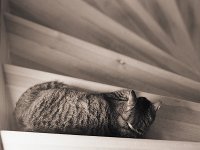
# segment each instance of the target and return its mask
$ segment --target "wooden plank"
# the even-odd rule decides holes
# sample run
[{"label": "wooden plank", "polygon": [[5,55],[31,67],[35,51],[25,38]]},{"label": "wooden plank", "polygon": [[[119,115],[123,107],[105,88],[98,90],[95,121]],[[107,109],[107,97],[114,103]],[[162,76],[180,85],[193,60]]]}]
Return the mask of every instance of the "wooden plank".
[{"label": "wooden plank", "polygon": [[193,33],[192,35],[191,33],[192,37],[194,46],[196,49],[198,55],[200,55],[199,51],[200,49],[200,19],[199,17],[200,11],[199,7],[200,9],[200,1],[196,0],[193,0],[193,3],[192,3],[194,10],[194,15],[196,22],[195,26],[197,27],[193,30],[195,30]]},{"label": "wooden plank", "polygon": [[199,57],[200,55],[199,51],[200,49],[200,20],[199,16],[200,12],[200,1],[198,0],[192,0],[188,1],[186,0],[184,1],[180,0],[176,0],[177,4],[184,22],[187,28],[187,30],[189,33],[191,39],[196,50],[196,53]]},{"label": "wooden plank", "polygon": [[175,51],[174,52],[174,56],[178,56],[175,58],[181,59],[183,63],[184,62],[188,64],[192,67],[197,70],[200,70],[199,64],[200,60],[200,59],[198,55],[194,49],[194,47],[192,43],[185,25],[179,11],[177,6],[175,0],[171,0],[167,1],[163,0],[150,0],[148,1],[144,0],[139,1],[145,6],[147,11],[153,16],[162,27],[171,37],[175,43],[180,49]]},{"label": "wooden plank", "polygon": [[[48,2],[48,6],[46,3],[42,3],[38,0],[31,1],[19,0],[11,0],[11,4],[13,12],[18,14],[31,20],[37,22],[41,24],[74,36],[90,42],[110,49],[132,57],[145,62],[147,60],[153,65],[155,64],[165,69],[173,68],[173,71],[177,70],[172,67],[177,64],[181,63],[175,59],[171,56],[142,38],[137,35],[118,23],[108,17],[82,1],[78,0],[70,1],[64,1],[60,0],[56,1],[50,0]],[[138,53],[142,54],[145,59],[141,58]],[[193,68],[195,72],[196,69]],[[194,66],[190,66],[191,68]],[[65,17],[58,17],[63,16]]]},{"label": "wooden plank", "polygon": [[[85,52],[82,48],[80,51],[84,52],[84,55],[77,53],[75,48],[71,50],[78,56],[73,56],[73,55],[44,46],[42,46],[34,42],[25,39],[15,35],[10,35],[11,48],[11,52],[19,56],[30,60],[46,66],[55,70],[63,73],[67,75],[88,80],[117,85],[130,86],[137,86],[135,88],[143,89],[146,90],[151,89],[150,91],[157,92],[155,91],[165,94],[169,93],[157,88],[153,87],[149,85],[145,85],[141,78],[139,79],[137,74],[140,74],[141,71],[135,69],[134,72],[139,71],[133,75],[129,74],[131,73],[123,72],[127,70],[127,68],[123,68],[123,66],[120,66],[119,62],[111,57],[99,55],[95,53]],[[109,67],[117,64],[117,68]],[[18,45],[17,42],[23,42],[23,44]],[[88,60],[88,56],[95,59]],[[102,57],[104,58],[104,63],[101,62]],[[130,79],[126,79],[127,76]]]},{"label": "wooden plank", "polygon": [[[87,49],[93,52],[96,51],[100,51],[100,53],[106,53],[109,51],[104,49],[82,41],[63,34],[58,32],[54,30],[52,30],[25,20],[18,17],[7,14],[7,24],[9,32],[14,33],[23,37],[37,42],[43,45],[46,45],[53,48],[59,43],[59,49],[67,49],[67,51],[68,51],[75,48],[82,49]],[[174,70],[172,71],[176,73],[195,80],[199,81],[200,75],[195,73],[189,68],[183,64],[179,63],[180,62],[168,61],[166,59],[165,63],[168,66],[164,65],[161,65],[165,68],[170,66],[169,70]],[[70,48],[69,44],[70,45],[72,46]]]},{"label": "wooden plank", "polygon": [[[144,91],[148,92],[177,97],[186,98],[193,101],[199,102],[200,92],[200,83],[183,77],[154,67],[137,61],[122,55],[112,52],[102,53],[99,51],[87,51],[86,49],[78,48],[65,49],[65,44],[61,49],[57,48],[61,46],[59,42],[57,42],[58,46],[54,45],[54,49],[23,38],[13,34],[9,34],[11,46],[11,52],[21,57],[25,58],[43,65],[47,67],[70,76],[90,80],[129,88],[133,88]],[[126,63],[125,64],[121,64],[120,60]],[[70,43],[66,43],[66,47],[69,46]],[[102,57],[104,61],[102,63]]]},{"label": "wooden plank", "polygon": [[[160,100],[164,103],[159,111],[158,111],[156,120],[150,130],[146,136],[146,138],[155,139],[171,140],[194,141],[200,141],[200,117],[199,119],[200,111],[200,104],[188,101],[182,99],[178,99],[151,94],[143,92],[136,91],[137,96],[142,96],[146,97],[153,102],[154,101]],[[89,90],[100,92],[108,92],[121,89],[122,88],[118,87],[102,84],[84,80],[74,78],[45,72],[29,69],[24,68],[10,65],[5,65],[5,69],[7,90],[12,100],[12,107],[14,107],[16,102],[22,93],[27,89],[35,84],[42,83],[42,82],[55,80],[60,81],[72,86],[78,87]]]},{"label": "wooden plank", "polygon": [[[4,146],[5,150],[11,150],[16,149],[25,150],[29,149],[30,150],[55,150],[53,149],[62,150],[68,149],[75,150],[89,150],[96,149],[101,150],[99,149],[112,150],[116,149],[121,150],[131,150],[135,149],[140,150],[161,150],[159,149],[166,150],[198,150],[200,147],[200,143],[194,142],[167,141],[159,140],[145,140],[141,139],[119,138],[114,138],[89,136],[67,135],[52,134],[38,133],[34,133],[7,131],[2,131],[1,134],[3,138]],[[11,138],[16,136],[16,139]]]},{"label": "wooden plank", "polygon": [[107,0],[100,0],[102,1],[94,0],[83,0],[85,1],[100,11],[108,16],[126,27],[140,36],[158,47],[163,50],[173,55],[173,51],[177,49],[176,48],[173,42],[155,20],[145,9],[139,2],[138,0],[133,0],[135,1],[129,0],[122,0],[124,1],[114,0],[111,1]]},{"label": "wooden plank", "polygon": [[41,64],[37,64],[39,63],[23,58],[25,57],[20,57],[19,55],[15,55],[15,54],[11,52],[10,55],[10,59],[12,60],[12,64],[19,66],[26,67],[26,68],[30,68],[42,71],[51,72],[53,72],[58,74],[65,75],[61,72],[60,72],[48,67],[49,66],[44,66]]},{"label": "wooden plank", "polygon": [[[173,56],[178,59],[183,60],[183,54],[181,57],[179,53],[177,56],[177,52],[182,53],[182,48],[181,48],[176,45],[174,45],[173,40],[169,38],[163,30],[155,20],[145,9],[138,0],[133,0],[135,1],[129,0],[122,1],[114,0],[110,1],[106,0],[101,1],[95,0],[84,0],[88,3],[102,12],[125,26],[142,37],[148,40],[163,50],[167,51],[168,52]],[[190,1],[185,1],[186,3],[190,3]],[[191,25],[193,23],[189,21],[188,21]],[[185,9],[182,10],[185,11]],[[188,15],[183,15],[186,16]],[[199,32],[194,32],[197,33]]]},{"label": "wooden plank", "polygon": [[[10,40],[12,40],[11,45],[13,52],[22,57],[36,61],[41,64],[50,67],[55,70],[62,72],[68,75],[89,80],[97,81],[110,84],[114,84],[119,86],[128,87],[133,87],[139,90],[143,90],[148,92],[152,92],[165,95],[172,95],[184,97],[185,96],[189,99],[198,99],[198,93],[200,92],[195,92],[195,87],[192,83],[185,81],[185,78],[176,75],[165,71],[140,62],[127,57],[90,44],[65,35],[55,31],[50,32],[47,28],[38,28],[38,26],[32,26],[32,33],[29,27],[25,32],[21,32],[26,39],[13,34],[11,34]],[[119,60],[126,63],[124,65],[119,62]],[[60,58],[59,61],[55,56],[55,54]],[[102,58],[106,59],[102,62]],[[148,77],[144,76],[148,73]],[[160,79],[158,83],[158,75]],[[180,89],[179,93],[176,89]],[[25,24],[22,28],[25,29]],[[28,38],[33,38],[29,41]],[[116,65],[119,67],[112,67]],[[20,27],[15,29],[21,29]],[[44,34],[38,34],[42,32]],[[31,34],[33,36],[27,36]],[[110,68],[105,70],[104,68]],[[21,30],[15,30],[18,31],[23,31]],[[40,32],[35,32],[39,30]],[[32,39],[36,41],[35,43]],[[49,53],[50,50],[52,54]],[[69,70],[66,69],[67,66]],[[90,59],[87,57],[90,56]],[[171,83],[168,81],[171,80]],[[52,57],[48,56],[52,55]],[[179,81],[177,80],[179,77]],[[18,44],[23,43],[25,44]],[[44,54],[40,53],[43,52]]]}]

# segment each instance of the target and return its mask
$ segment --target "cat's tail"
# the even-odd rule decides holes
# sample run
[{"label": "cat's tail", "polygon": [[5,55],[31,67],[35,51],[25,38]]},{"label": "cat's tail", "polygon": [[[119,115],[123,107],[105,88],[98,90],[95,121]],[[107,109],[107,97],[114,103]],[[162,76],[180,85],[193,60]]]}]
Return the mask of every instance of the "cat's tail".
[{"label": "cat's tail", "polygon": [[22,123],[23,121],[23,117],[26,113],[26,112],[32,103],[36,98],[40,92],[46,90],[59,88],[63,88],[68,87],[67,85],[57,81],[50,81],[52,82],[47,82],[39,84],[37,84],[30,88],[22,94],[17,103],[16,102],[16,107],[14,113],[15,116],[17,121],[20,124],[24,124]]}]

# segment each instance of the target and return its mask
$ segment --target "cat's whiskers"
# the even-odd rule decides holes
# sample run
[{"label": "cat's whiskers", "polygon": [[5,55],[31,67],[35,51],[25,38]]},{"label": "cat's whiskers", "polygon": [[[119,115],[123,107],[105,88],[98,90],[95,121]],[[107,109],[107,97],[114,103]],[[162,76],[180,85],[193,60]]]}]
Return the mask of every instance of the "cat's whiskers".
[{"label": "cat's whiskers", "polygon": [[140,135],[144,134],[143,133],[139,131],[137,130],[139,129],[135,129],[129,122],[126,122],[131,130],[135,132]]}]

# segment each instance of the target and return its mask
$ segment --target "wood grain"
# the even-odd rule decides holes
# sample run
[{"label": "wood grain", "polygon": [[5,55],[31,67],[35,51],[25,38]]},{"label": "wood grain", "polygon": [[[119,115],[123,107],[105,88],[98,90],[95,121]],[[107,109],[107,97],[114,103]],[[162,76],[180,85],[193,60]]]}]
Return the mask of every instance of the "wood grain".
[{"label": "wood grain", "polygon": [[[200,106],[199,102],[200,94],[200,83],[195,81],[200,81],[200,70],[199,66],[200,58],[199,50],[200,46],[199,26],[200,22],[199,15],[199,8],[200,4],[198,0],[185,1],[173,0],[166,2],[164,0],[134,1],[127,0],[123,1],[94,1],[86,0],[82,1],[78,0],[70,1],[54,0],[40,1],[10,0],[12,12],[23,17],[41,24],[39,25],[12,15],[6,14],[6,24],[9,34],[6,33],[3,15],[5,9],[6,1],[1,0],[1,22],[0,27],[1,31],[0,46],[0,129],[13,129],[17,130],[13,117],[11,114],[19,97],[26,89],[35,84],[52,80],[58,80],[71,85],[94,91],[103,92],[118,90],[122,87],[137,89],[137,96],[144,96],[152,101],[163,100],[163,105],[158,113],[155,122],[146,136],[149,139],[161,139],[159,140],[150,140],[128,139],[65,135],[15,132],[11,132],[5,131],[1,132],[3,139],[5,150],[16,149],[58,149],[58,144],[60,149],[64,149],[68,148],[75,149],[131,149],[135,148],[143,150],[152,149],[200,149]],[[9,51],[7,43],[7,34],[10,43],[12,63],[23,66],[33,68],[38,70],[29,69],[6,64],[2,69],[2,64],[9,61]],[[41,26],[44,25],[103,47],[103,48],[96,46],[51,29]],[[142,92],[140,90],[185,99],[178,99]],[[60,75],[44,72],[42,71],[47,71],[62,74]],[[130,17],[129,22],[123,21]],[[178,141],[193,141],[191,142],[176,142]],[[97,81],[102,83],[90,82],[92,81]],[[111,85],[100,84],[106,83]],[[28,143],[28,147],[24,143]],[[67,77],[72,76],[77,78]],[[81,80],[86,79],[91,81]]]},{"label": "wood grain", "polygon": [[[187,101],[182,99],[178,99],[151,94],[137,91],[137,96],[142,96],[146,97],[153,102],[154,101],[160,100],[164,103],[159,111],[158,111],[156,120],[152,127],[146,136],[146,138],[157,139],[169,140],[194,141],[200,141],[200,117],[199,119],[200,111],[200,104],[198,103]],[[7,89],[12,100],[12,106],[10,107],[15,107],[15,103],[23,92],[28,88],[36,84],[48,81],[56,80],[61,81],[69,85],[82,88],[89,90],[100,92],[108,92],[121,89],[122,88],[118,87],[102,84],[84,80],[74,78],[55,74],[40,71],[9,65],[5,65],[4,70],[5,68],[6,81]]]},{"label": "wood grain", "polygon": [[184,62],[185,62],[195,69],[198,70],[200,69],[199,65],[198,65],[200,61],[199,56],[196,52],[193,45],[190,37],[185,24],[179,10],[175,0],[171,0],[167,1],[163,0],[142,0],[140,1],[139,1],[146,9],[155,19],[166,32],[170,35],[174,42],[180,49],[178,50],[174,50],[174,51],[173,55],[177,57],[176,58],[180,59]]},{"label": "wood grain", "polygon": [[[12,19],[16,22],[21,22],[21,25],[9,25],[9,32],[11,32],[9,37],[11,45],[11,50],[13,54],[32,61],[62,73],[63,74],[80,78],[129,88],[133,88],[144,91],[159,94],[184,98],[198,102],[199,100],[199,83],[183,77],[146,64],[125,56],[91,44],[87,43],[66,35],[32,23],[9,15],[10,16],[6,18],[10,20]],[[104,61],[101,61],[103,57]],[[30,63],[29,67],[32,67]]]},{"label": "wood grain", "polygon": [[[8,30],[13,33],[17,34],[23,37],[25,37],[31,40],[36,41],[43,44],[49,45],[52,47],[56,40],[63,39],[61,38],[63,34],[54,30],[51,30],[42,26],[23,19],[9,14],[6,14],[6,16],[8,20],[7,22]],[[170,66],[169,70],[174,70],[172,71],[186,76],[198,80],[199,78],[199,74],[195,74],[192,70],[183,64],[175,60],[175,63],[173,60],[169,59],[168,59],[164,62],[167,62],[167,66],[165,65],[161,65],[165,68],[167,68],[171,63],[171,68]],[[82,46],[83,44],[84,43],[85,47],[87,46],[89,48],[94,46],[91,44],[87,44],[86,42],[79,42],[81,41],[77,39],[75,43],[74,41],[74,45],[77,45]],[[71,37],[66,35],[65,38],[73,38]],[[127,55],[132,55],[129,53],[127,53]],[[146,60],[147,62],[149,61],[147,60]],[[143,58],[145,57],[144,55]]]},{"label": "wood grain", "polygon": [[[103,56],[98,54],[84,51],[84,54],[80,55],[76,52],[78,49],[73,48],[71,53],[59,51],[56,49],[48,48],[50,47],[41,46],[37,43],[30,41],[15,35],[10,35],[10,41],[12,41],[11,50],[14,54],[33,61],[46,66],[55,70],[63,73],[67,75],[79,78],[106,83],[114,85],[120,85],[124,87],[134,87],[137,89],[142,89],[146,91],[158,92],[164,94],[169,94],[169,92],[165,92],[164,90],[154,87],[150,84],[145,84],[145,81],[139,76],[143,71],[134,67],[134,68],[127,64],[127,60],[120,56],[116,58],[109,57],[104,54]],[[120,65],[118,58],[126,60],[126,66]],[[23,45],[17,45],[18,42],[23,42]],[[100,62],[102,58],[104,58],[104,62]],[[88,60],[88,56],[93,59]],[[116,68],[110,67],[116,65]],[[83,51],[83,48],[78,50]],[[129,69],[133,70],[127,72]],[[28,51],[29,48],[32,51]],[[135,72],[131,73],[128,72]]]},{"label": "wood grain", "polygon": [[[56,150],[54,149],[61,150],[69,149],[72,150],[91,150],[95,149],[114,150],[118,149],[119,150],[125,150],[123,149],[130,150],[136,149],[139,150],[161,150],[159,149],[166,150],[199,150],[200,146],[200,143],[192,142],[186,142],[155,140],[148,140],[124,138],[110,138],[90,136],[67,135],[52,134],[38,133],[37,134],[33,133],[22,132],[6,131],[2,131],[1,134],[2,135],[4,144],[5,150],[11,150],[16,149],[25,150],[29,149],[30,150]],[[16,139],[15,140],[11,137],[16,137]]]},{"label": "wood grain", "polygon": [[23,57],[18,56],[20,55],[15,55],[11,50],[10,57],[12,60],[12,64],[14,64],[18,66],[27,67],[25,68],[30,68],[42,71],[51,72],[58,74],[64,75],[64,73],[57,71],[52,68],[50,68],[47,66],[45,66],[34,61],[32,61]]},{"label": "wood grain", "polygon": [[[79,38],[109,49],[116,51],[120,53],[134,58],[160,67],[172,71],[178,70],[172,67],[180,64],[180,62],[175,59],[170,55],[152,44],[139,36],[125,27],[121,25],[112,19],[111,19],[85,2],[79,0],[67,1],[57,0],[59,1],[50,0],[46,3],[42,3],[38,0],[31,1],[21,0],[11,0],[11,8],[12,12],[33,21],[38,23]],[[196,69],[193,65],[189,66],[195,73]],[[186,62],[182,62],[183,64]]]},{"label": "wood grain", "polygon": [[[133,88],[144,91],[156,93],[164,95],[171,95],[179,97],[186,97],[194,101],[199,102],[199,83],[177,75],[153,67],[133,60],[120,55],[115,57],[112,53],[112,55],[108,55],[108,53],[98,54],[84,51],[84,55],[76,55],[81,53],[82,49],[72,49],[71,53],[67,51],[56,50],[48,47],[39,45],[39,44],[22,38],[18,36],[9,34],[11,43],[12,43],[11,48],[12,53],[19,56],[36,62],[47,67],[62,73],[68,75],[75,77],[89,80],[94,81],[98,81],[104,83],[121,86],[129,88]],[[118,58],[125,61],[127,65],[122,65],[118,62]],[[104,62],[100,62],[102,57],[104,58]],[[93,59],[88,60],[88,56]],[[112,67],[116,65],[118,67]],[[19,43],[23,43],[23,45]]]},{"label": "wood grain", "polygon": [[199,18],[200,10],[200,1],[198,0],[192,0],[188,1],[188,0],[183,1],[179,0],[176,0],[177,4],[178,7],[184,22],[187,28],[187,30],[189,34],[194,46],[196,50],[196,53],[199,57],[200,55],[200,51],[199,53],[200,47],[200,16]]},{"label": "wood grain", "polygon": [[[184,30],[185,33],[180,32],[186,36],[187,34],[187,39],[184,41],[181,39],[183,35],[178,34],[175,32],[176,37],[174,37],[174,38],[178,39],[180,44],[174,44],[174,40],[169,37],[165,32],[159,24],[143,6],[138,0],[126,0],[122,1],[116,0],[108,1],[110,0],[100,0],[102,1],[94,0],[83,0],[85,1],[102,12],[107,15],[121,24],[122,24],[145,39],[149,41],[160,48],[160,49],[164,50],[174,57],[180,60],[181,61],[186,62],[186,60],[193,63],[191,60],[195,56],[187,57],[193,54],[193,55],[197,55],[199,52],[192,53],[193,48],[191,50],[192,45],[191,40],[187,33],[186,29],[182,29]],[[188,20],[183,23],[181,17],[185,18],[186,16],[190,15],[188,18],[192,18],[192,16],[188,13],[190,12],[186,12],[184,8],[186,7],[190,4],[192,4],[192,2],[186,0],[185,2],[179,0],[179,2],[181,6],[185,4],[186,5],[181,11],[185,12],[182,16],[178,16],[173,20],[177,20],[177,18],[179,18],[179,22],[175,23],[181,26],[180,24],[183,24],[182,27],[183,28],[186,26],[184,24],[191,24],[195,21],[199,21],[196,17],[192,21]],[[198,31],[199,33],[199,28],[196,28],[196,29],[193,36],[195,39],[200,39],[197,37]],[[179,12],[176,7],[176,3],[172,3],[171,5],[175,6],[174,10],[169,10],[171,11],[175,11],[174,14],[179,13]],[[184,45],[186,44],[190,45],[190,50],[188,51],[189,47],[185,47],[185,51],[182,50]],[[172,12],[168,17],[173,17],[173,16]],[[190,30],[194,30],[193,27],[190,27]],[[172,20],[173,21],[168,20],[166,21],[171,22],[175,22]],[[154,0],[154,1],[150,3],[155,3],[156,1]],[[194,71],[198,70],[194,67]],[[162,7],[167,7],[167,6],[163,4],[164,6]],[[193,13],[193,15],[197,14],[199,13]],[[154,6],[152,9],[156,9]],[[159,18],[164,17],[166,16],[160,16],[161,17]],[[187,41],[186,43],[182,44],[182,43]],[[174,32],[175,28],[172,32]],[[198,23],[195,24],[198,25]],[[195,7],[198,8],[200,7]]]},{"label": "wood grain", "polygon": [[122,0],[124,1],[114,0],[111,1],[107,0],[100,0],[102,1],[94,0],[83,0],[85,1],[89,4],[97,9],[103,13],[129,29],[133,32],[155,45],[161,49],[173,55],[173,51],[177,49],[177,48],[173,42],[170,38],[155,20],[145,9],[138,0]]}]

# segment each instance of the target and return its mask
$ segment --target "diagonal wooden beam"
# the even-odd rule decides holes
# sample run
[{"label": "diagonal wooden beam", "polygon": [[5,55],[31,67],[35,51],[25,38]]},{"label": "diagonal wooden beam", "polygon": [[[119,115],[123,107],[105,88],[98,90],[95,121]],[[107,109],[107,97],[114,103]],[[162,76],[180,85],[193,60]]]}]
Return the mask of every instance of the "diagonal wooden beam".
[{"label": "diagonal wooden beam", "polygon": [[[90,42],[110,49],[132,57],[140,60],[145,61],[145,59],[139,58],[135,54],[139,53],[143,55],[147,60],[151,59],[152,63],[160,65],[164,69],[169,69],[171,62],[176,63],[180,62],[162,50],[137,35],[115,21],[111,19],[99,11],[92,7],[88,4],[80,0],[68,1],[57,0],[57,1],[50,0],[47,5],[42,3],[37,0],[33,1],[17,0],[12,0],[11,3],[13,5],[13,9],[15,13],[22,11],[23,12],[18,14],[29,19],[57,30],[74,36]],[[189,66],[195,73],[196,69],[194,66]],[[119,43],[123,43],[125,49],[121,44],[121,47],[118,47]],[[57,16],[66,16],[60,18]],[[26,17],[22,15],[26,13]],[[117,38],[117,42],[115,42]]]},{"label": "diagonal wooden beam", "polygon": [[[109,55],[116,54],[109,49],[105,49],[86,42],[77,39],[67,35],[45,27],[34,23],[15,16],[8,14],[6,15],[7,21],[8,31],[15,34],[30,40],[41,44],[42,45],[47,45],[48,47],[55,48],[57,44],[58,49],[65,49],[69,52],[74,49],[78,50],[80,51],[76,53],[79,54],[83,54],[87,50],[83,51],[82,49],[87,49],[88,52],[91,51],[98,54],[103,55],[103,53],[107,54],[109,51]],[[183,64],[173,59],[166,59],[168,58],[161,60],[164,62],[163,63],[162,67],[165,68],[180,75],[182,75],[198,81],[199,79],[199,74],[194,73],[193,70],[192,70]],[[161,65],[158,61],[155,65],[159,66],[160,65]],[[116,60],[118,59],[117,57]]]},{"label": "diagonal wooden beam", "polygon": [[166,31],[171,37],[171,38],[174,42],[179,48],[180,49],[175,50],[173,55],[180,60],[188,64],[193,68],[197,70],[200,70],[199,64],[200,62],[200,58],[196,52],[188,32],[185,24],[178,8],[177,4],[175,0],[171,0],[167,1],[163,0],[150,0],[148,1],[142,0],[140,1],[146,9]]},{"label": "diagonal wooden beam", "polygon": [[150,42],[152,43],[161,49],[173,55],[173,51],[177,48],[173,42],[170,38],[164,31],[151,15],[148,13],[138,0],[126,0],[122,1],[116,0],[108,1],[110,0],[100,0],[102,1],[94,0],[83,0],[85,1],[89,4],[97,9],[103,13],[116,21],[129,29],[133,32]]},{"label": "diagonal wooden beam", "polygon": [[54,48],[34,42],[14,34],[9,34],[9,37],[11,45],[11,50],[14,54],[19,56],[30,60],[51,68],[67,75],[89,80],[94,81],[116,85],[123,87],[132,88],[148,92],[185,98],[189,99],[193,101],[199,102],[200,92],[200,83],[169,72],[163,70],[149,65],[119,54],[109,51],[102,53],[99,51],[89,50],[77,47],[69,47],[72,49],[63,49],[71,43],[67,43],[66,46],[62,46],[59,42],[55,42],[59,45],[54,44]]},{"label": "diagonal wooden beam", "polygon": [[199,53],[200,47],[200,20],[199,16],[200,12],[200,2],[197,0],[192,0],[188,1],[186,0],[184,1],[180,0],[176,0],[177,5],[179,9],[181,16],[182,17],[188,32],[190,36],[191,40],[193,44],[197,55],[200,57],[200,51]]}]

